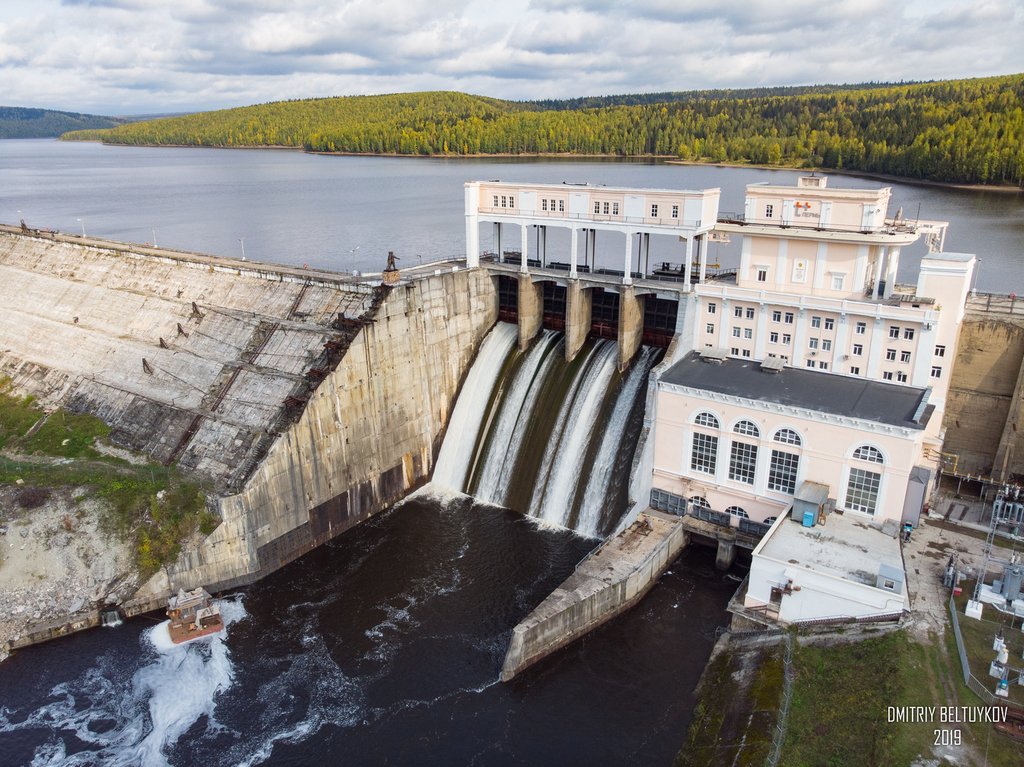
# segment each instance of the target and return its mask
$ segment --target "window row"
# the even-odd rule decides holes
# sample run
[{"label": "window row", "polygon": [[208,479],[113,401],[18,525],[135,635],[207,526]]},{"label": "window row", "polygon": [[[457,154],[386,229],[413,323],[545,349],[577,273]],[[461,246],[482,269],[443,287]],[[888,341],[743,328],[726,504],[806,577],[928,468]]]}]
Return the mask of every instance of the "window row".
[{"label": "window row", "polygon": [[565,199],[549,199],[541,198],[541,207],[542,211],[559,212],[565,212]]},{"label": "window row", "polygon": [[615,215],[619,215],[619,202],[599,201],[595,200],[593,210],[594,214]]},{"label": "window row", "polygon": [[515,208],[515,196],[501,195],[500,199],[498,195],[493,195],[493,203],[492,207],[497,208],[499,207],[499,200],[500,200],[500,208]]},{"label": "window row", "polygon": [[[769,489],[788,494],[795,494],[800,458],[799,454],[778,449],[771,449],[767,482]],[[735,440],[731,445],[728,468],[728,476],[730,480],[750,485],[754,484],[757,467],[759,449],[757,445]],[[713,476],[717,472],[719,438],[715,436],[698,432],[694,434],[691,456],[691,470]]]}]

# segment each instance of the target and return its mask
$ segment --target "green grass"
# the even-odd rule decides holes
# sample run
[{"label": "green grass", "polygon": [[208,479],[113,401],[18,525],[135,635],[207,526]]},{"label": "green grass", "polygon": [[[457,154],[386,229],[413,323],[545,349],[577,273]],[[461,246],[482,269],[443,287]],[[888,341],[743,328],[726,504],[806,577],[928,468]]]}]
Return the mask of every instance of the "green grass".
[{"label": "green grass", "polygon": [[17,457],[0,456],[0,485],[22,481],[25,487],[82,487],[89,494],[103,501],[103,527],[111,534],[115,534],[132,545],[136,564],[143,578],[177,558],[182,541],[199,531],[205,535],[213,531],[220,519],[207,510],[203,490],[175,469],[154,463],[132,464],[120,459],[102,455],[93,445],[109,436],[109,427],[96,417],[57,410],[47,416],[30,399],[11,395],[9,381],[0,380],[0,449]]}]

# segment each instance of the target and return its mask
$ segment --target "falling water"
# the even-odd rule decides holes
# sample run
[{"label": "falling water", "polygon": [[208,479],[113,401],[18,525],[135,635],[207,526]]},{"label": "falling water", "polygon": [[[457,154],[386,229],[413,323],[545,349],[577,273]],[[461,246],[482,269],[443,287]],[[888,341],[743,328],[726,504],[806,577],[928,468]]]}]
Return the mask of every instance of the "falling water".
[{"label": "falling water", "polygon": [[481,500],[525,513],[589,536],[602,536],[615,524],[626,506],[626,485],[642,417],[642,387],[660,352],[642,347],[633,365],[622,375],[617,370],[617,345],[609,340],[588,341],[571,363],[566,363],[564,334],[546,329],[525,353],[512,349],[515,327],[500,322],[482,347],[455,410],[462,420],[450,426],[442,451],[444,471],[435,471],[433,485],[466,492]]}]

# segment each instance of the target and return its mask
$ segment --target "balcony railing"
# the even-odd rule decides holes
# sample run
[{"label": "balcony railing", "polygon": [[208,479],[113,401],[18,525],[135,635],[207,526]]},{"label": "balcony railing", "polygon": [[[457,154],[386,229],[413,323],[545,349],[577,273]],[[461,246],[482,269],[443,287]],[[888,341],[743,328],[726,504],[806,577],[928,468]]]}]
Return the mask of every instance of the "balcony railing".
[{"label": "balcony railing", "polygon": [[859,225],[848,225],[830,224],[822,225],[818,223],[789,221],[784,223],[781,219],[747,219],[744,213],[720,211],[717,219],[719,223],[734,224],[743,226],[750,225],[810,231],[869,234],[917,234],[919,224],[915,221],[899,220],[888,220],[881,226],[866,227]]},{"label": "balcony railing", "polygon": [[648,217],[628,216],[620,214],[590,213],[573,213],[562,211],[545,211],[541,210],[527,211],[520,208],[485,207],[480,205],[477,209],[477,214],[483,214],[535,218],[546,218],[573,221],[621,223],[687,229],[699,229],[702,224],[702,219],[688,220],[680,218]]}]

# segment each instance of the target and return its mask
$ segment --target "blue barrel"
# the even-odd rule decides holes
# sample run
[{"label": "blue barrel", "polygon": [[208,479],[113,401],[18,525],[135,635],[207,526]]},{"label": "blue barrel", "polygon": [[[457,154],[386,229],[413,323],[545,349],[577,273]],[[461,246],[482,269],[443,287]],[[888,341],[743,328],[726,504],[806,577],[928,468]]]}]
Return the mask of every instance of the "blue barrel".
[{"label": "blue barrel", "polygon": [[805,527],[810,528],[815,526],[815,513],[812,511],[805,511],[803,514],[802,525]]}]

